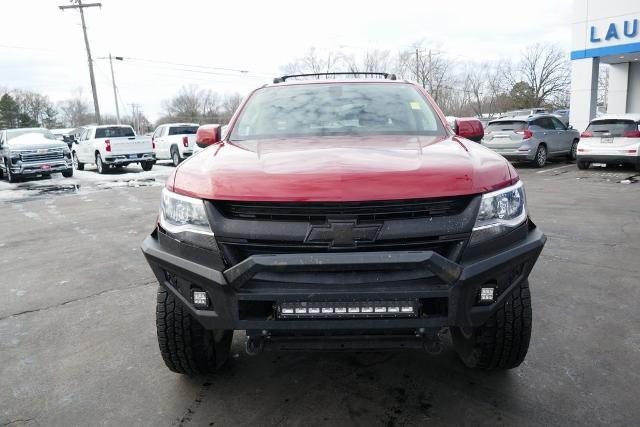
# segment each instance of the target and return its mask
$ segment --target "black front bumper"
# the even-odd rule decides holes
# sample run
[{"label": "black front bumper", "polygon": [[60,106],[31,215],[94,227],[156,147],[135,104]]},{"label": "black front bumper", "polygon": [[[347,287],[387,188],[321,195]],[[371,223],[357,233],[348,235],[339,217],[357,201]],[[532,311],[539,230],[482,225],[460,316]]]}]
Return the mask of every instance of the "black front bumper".
[{"label": "black front bumper", "polygon": [[[401,251],[260,255],[253,255],[229,269],[214,260],[219,254],[183,244],[157,230],[142,243],[142,251],[160,283],[175,295],[207,329],[217,329],[279,332],[292,331],[354,331],[417,330],[423,328],[439,328],[447,326],[478,326],[483,324],[498,308],[506,297],[527,278],[546,241],[545,235],[530,223],[517,242],[511,242],[490,255],[456,263],[432,251]],[[278,319],[275,305],[284,302],[313,301],[367,301],[414,300],[425,308],[418,317],[321,319]],[[319,283],[311,278],[320,275],[371,275],[373,271],[376,279],[355,284],[337,280],[332,283]],[[205,290],[211,303],[209,309],[197,310],[191,302],[192,289]],[[484,284],[495,285],[497,294],[495,302],[487,304],[478,303],[478,291]],[[271,276],[271,280],[260,280],[265,276]],[[274,277],[282,279],[279,283]]]}]

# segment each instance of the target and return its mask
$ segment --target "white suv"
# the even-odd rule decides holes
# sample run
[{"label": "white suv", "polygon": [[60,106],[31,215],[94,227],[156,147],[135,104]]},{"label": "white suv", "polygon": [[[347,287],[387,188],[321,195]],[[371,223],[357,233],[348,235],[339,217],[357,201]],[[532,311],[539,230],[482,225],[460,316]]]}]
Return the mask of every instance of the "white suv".
[{"label": "white suv", "polygon": [[640,114],[621,114],[617,115],[605,115],[592,120],[586,130],[581,134],[581,138],[577,148],[577,164],[579,169],[586,169],[592,164],[605,164],[609,165],[624,164],[633,165],[637,171],[640,171]]},{"label": "white suv", "polygon": [[152,140],[157,159],[171,159],[174,166],[176,166],[183,160],[193,154],[196,134],[199,125],[192,123],[175,123],[171,124],[165,124],[157,127],[153,134]]}]

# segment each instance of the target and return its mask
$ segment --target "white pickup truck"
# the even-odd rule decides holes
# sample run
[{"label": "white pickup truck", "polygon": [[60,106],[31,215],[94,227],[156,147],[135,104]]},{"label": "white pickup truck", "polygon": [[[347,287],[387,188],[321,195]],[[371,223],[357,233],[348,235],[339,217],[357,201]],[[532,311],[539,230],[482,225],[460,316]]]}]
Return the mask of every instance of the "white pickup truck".
[{"label": "white pickup truck", "polygon": [[111,166],[118,167],[123,167],[133,163],[139,163],[143,170],[147,171],[151,170],[156,160],[151,140],[147,138],[137,138],[131,126],[123,125],[101,125],[97,126],[86,126],[72,145],[72,155],[75,168],[82,171],[85,164],[95,164],[99,173],[104,175]]},{"label": "white pickup truck", "polygon": [[158,126],[154,132],[152,139],[157,159],[162,160],[167,159],[171,159],[174,166],[178,166],[181,161],[188,157],[194,152],[196,133],[199,125],[192,123],[173,123]]}]

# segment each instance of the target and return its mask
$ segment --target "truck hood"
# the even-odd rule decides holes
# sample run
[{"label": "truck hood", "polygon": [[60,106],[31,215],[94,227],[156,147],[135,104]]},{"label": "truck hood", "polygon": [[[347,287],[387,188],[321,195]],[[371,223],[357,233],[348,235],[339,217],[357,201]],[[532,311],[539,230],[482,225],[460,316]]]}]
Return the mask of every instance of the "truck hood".
[{"label": "truck hood", "polygon": [[399,136],[377,136],[373,137],[325,137],[278,140],[255,140],[216,144],[185,161],[176,171],[167,184],[170,189],[184,195],[206,199],[257,201],[348,201],[414,199],[483,193],[506,186],[518,179],[515,171],[505,159],[476,143],[455,137]]},{"label": "truck hood", "polygon": [[42,134],[34,133],[21,135],[11,139],[7,142],[7,147],[11,150],[21,150],[46,149],[54,148],[56,149],[68,147],[66,143],[58,140],[47,139]]}]

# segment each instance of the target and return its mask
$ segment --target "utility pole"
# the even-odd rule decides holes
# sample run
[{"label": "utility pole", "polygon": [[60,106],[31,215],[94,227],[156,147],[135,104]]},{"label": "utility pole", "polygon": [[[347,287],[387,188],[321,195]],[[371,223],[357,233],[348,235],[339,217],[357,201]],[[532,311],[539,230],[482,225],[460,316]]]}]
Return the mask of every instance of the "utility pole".
[{"label": "utility pole", "polygon": [[93,64],[91,54],[87,33],[83,9],[91,7],[101,7],[101,3],[95,3],[83,4],[81,0],[71,0],[76,2],[76,5],[59,6],[60,10],[71,9],[78,9],[80,14],[88,60],[90,78],[94,103],[95,114],[97,123],[100,124],[101,122],[100,112],[93,68]]},{"label": "utility pole", "polygon": [[[115,104],[116,109],[117,125],[121,124],[120,119],[119,107],[117,93],[117,89],[115,81],[114,73],[113,68],[112,57],[111,53],[109,53],[109,57],[111,73],[112,77],[112,82],[114,94]],[[122,57],[116,57],[117,61],[118,59],[122,60]]]}]

